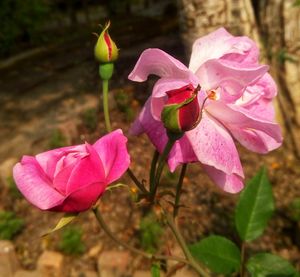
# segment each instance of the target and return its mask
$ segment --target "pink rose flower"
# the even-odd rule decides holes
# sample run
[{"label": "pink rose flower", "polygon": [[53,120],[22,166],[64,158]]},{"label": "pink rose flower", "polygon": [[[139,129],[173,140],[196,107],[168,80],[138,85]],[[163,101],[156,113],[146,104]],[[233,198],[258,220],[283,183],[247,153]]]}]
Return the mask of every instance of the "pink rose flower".
[{"label": "pink rose flower", "polygon": [[86,210],[90,208],[104,192],[106,187],[111,183],[121,177],[128,167],[130,162],[130,158],[126,147],[127,139],[120,129],[106,135],[98,140],[95,144],[91,145],[87,143],[80,145],[60,148],[41,153],[35,156],[23,156],[21,162],[16,164],[13,169],[13,176],[18,188],[28,201],[37,207],[43,210],[59,211],[64,212],[78,212]]},{"label": "pink rose flower", "polygon": [[268,66],[258,64],[259,50],[253,41],[246,37],[234,37],[222,28],[195,41],[188,68],[180,62],[160,49],[148,49],[143,52],[133,70],[129,75],[129,79],[139,82],[145,81],[150,74],[158,75],[160,79],[156,82],[152,93],[132,127],[131,132],[136,135],[146,133],[159,152],[161,153],[167,141],[166,131],[161,121],[161,112],[168,98],[165,92],[176,89],[190,84],[194,87],[201,86],[201,90],[198,94],[198,102],[203,109],[201,122],[194,129],[187,132],[173,147],[168,157],[169,170],[174,171],[179,164],[191,162],[200,162],[211,179],[227,192],[236,193],[242,189],[244,175],[237,150],[234,143],[234,139],[250,150],[260,153],[266,153],[279,147],[283,141],[279,125],[274,122],[274,110],[271,102],[277,92],[275,83],[268,73]]}]

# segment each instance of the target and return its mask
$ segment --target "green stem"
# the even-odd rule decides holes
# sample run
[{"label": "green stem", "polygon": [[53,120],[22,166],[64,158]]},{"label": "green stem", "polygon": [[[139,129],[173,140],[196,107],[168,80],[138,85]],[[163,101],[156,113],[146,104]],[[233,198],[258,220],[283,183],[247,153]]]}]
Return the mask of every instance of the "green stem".
[{"label": "green stem", "polygon": [[154,152],[151,164],[150,174],[149,178],[150,186],[150,191],[153,191],[155,182],[153,181],[155,181],[155,177],[156,167],[159,156],[159,153],[156,149],[155,152]]},{"label": "green stem", "polygon": [[162,154],[159,157],[158,162],[158,166],[156,172],[152,189],[152,191],[150,187],[151,200],[152,202],[155,198],[157,190],[160,180],[161,175],[163,171],[163,169],[165,165],[165,161],[172,148],[176,141],[176,139],[170,138],[169,139],[164,149]]},{"label": "green stem", "polygon": [[110,229],[106,224],[100,212],[99,212],[97,207],[96,207],[92,209],[92,210],[99,224],[104,232],[116,243],[120,245],[134,253],[142,256],[149,259],[162,260],[172,260],[176,261],[192,266],[190,262],[185,259],[179,257],[162,255],[151,254],[138,249],[124,242],[119,239],[112,233]]},{"label": "green stem", "polygon": [[241,245],[241,260],[240,273],[240,277],[244,277],[245,273],[245,249],[246,245],[244,241],[243,241]]},{"label": "green stem", "polygon": [[109,81],[107,80],[102,80],[103,88],[103,105],[105,121],[106,128],[107,132],[111,132],[112,129],[111,126],[109,113],[108,96],[108,87]]},{"label": "green stem", "polygon": [[187,164],[183,164],[182,167],[180,175],[176,188],[176,193],[174,206],[173,215],[174,220],[177,217],[179,209],[179,205],[180,199],[182,188],[183,180],[186,172],[187,166]]},{"label": "green stem", "polygon": [[200,265],[194,258],[190,252],[180,232],[172,218],[169,214],[165,214],[165,216],[167,223],[175,237],[181,248],[186,258],[190,263],[191,265],[200,276],[208,277],[210,276]]},{"label": "green stem", "polygon": [[148,192],[144,185],[140,182],[139,181],[131,170],[128,167],[127,172],[127,173],[132,180],[138,188],[143,194],[148,194]]}]

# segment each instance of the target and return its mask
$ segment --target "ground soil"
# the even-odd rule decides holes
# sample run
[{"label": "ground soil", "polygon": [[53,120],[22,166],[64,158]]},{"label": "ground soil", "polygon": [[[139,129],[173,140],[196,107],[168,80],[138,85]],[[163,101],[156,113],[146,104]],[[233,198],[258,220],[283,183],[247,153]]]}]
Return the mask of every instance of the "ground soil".
[{"label": "ground soil", "polygon": [[[20,63],[2,72],[0,82],[0,98],[1,102],[0,119],[0,156],[3,161],[10,158],[19,158],[25,154],[36,154],[49,148],[49,139],[54,130],[60,129],[64,134],[68,144],[81,143],[86,140],[92,142],[105,133],[103,116],[100,103],[100,87],[97,71],[97,65],[92,56],[94,39],[88,34],[70,42],[66,45],[61,45],[42,55]],[[281,148],[266,155],[253,154],[239,146],[240,155],[247,180],[263,165],[267,167],[276,202],[276,211],[263,236],[248,245],[248,254],[260,251],[271,251],[289,260],[300,269],[300,225],[290,219],[289,208],[292,201],[300,196],[300,174],[299,163],[289,151],[287,145],[283,144]],[[186,63],[183,47],[176,28],[169,31],[171,23],[164,29],[160,27],[156,33],[143,34],[141,30],[135,30],[136,26],[147,26],[149,20],[137,18],[138,24],[128,23],[125,29],[118,29],[115,34],[121,48],[120,56],[111,85],[112,119],[114,128],[122,128],[127,136],[131,121],[127,113],[121,111],[113,97],[121,90],[128,96],[130,108],[136,115],[142,104],[149,95],[154,79],[144,84],[135,84],[126,79],[142,50],[149,47],[159,47]],[[179,224],[185,238],[190,242],[194,242],[211,233],[227,236],[239,243],[233,227],[233,212],[238,196],[222,192],[207,177],[199,164],[193,164],[188,167],[182,198],[183,207],[179,215]],[[13,210],[25,220],[25,228],[14,240],[21,263],[26,269],[34,269],[39,255],[46,249],[57,250],[61,231],[42,239],[41,235],[56,224],[61,214],[40,211],[32,206],[23,198],[16,198],[9,193],[4,184],[1,190],[1,207],[6,210]],[[106,193],[102,199],[100,207],[110,227],[120,238],[138,246],[139,223],[141,214],[140,206],[134,203],[127,189],[119,188],[117,193]],[[96,269],[96,258],[89,255],[89,250],[99,243],[103,244],[104,249],[118,248],[100,229],[91,212],[85,212],[79,216],[74,224],[81,226],[84,232],[83,238],[87,251],[81,256],[67,256],[69,269]],[[131,168],[140,180],[148,180],[148,171],[154,149],[145,135],[138,137],[129,136],[128,148],[132,159]],[[97,110],[98,122],[96,130],[91,131],[85,124],[82,116],[85,110],[92,108]],[[173,247],[173,241],[167,233],[161,251],[167,251]],[[175,181],[166,176],[163,182],[173,187]],[[132,267],[145,268],[144,261],[138,260]],[[129,178],[125,176],[120,182],[133,186]],[[159,22],[153,21],[152,26],[160,26]]]}]

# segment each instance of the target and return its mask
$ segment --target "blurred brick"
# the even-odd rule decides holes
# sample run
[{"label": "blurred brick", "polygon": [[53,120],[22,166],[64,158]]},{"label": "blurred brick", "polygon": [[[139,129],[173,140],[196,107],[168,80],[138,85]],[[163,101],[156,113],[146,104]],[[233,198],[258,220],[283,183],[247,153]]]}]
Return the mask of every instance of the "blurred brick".
[{"label": "blurred brick", "polygon": [[37,264],[37,269],[39,273],[40,273],[42,277],[62,277],[66,276],[64,273],[63,262],[64,258],[63,255],[57,252],[49,251],[45,251],[40,257]]},{"label": "blurred brick", "polygon": [[199,275],[194,271],[193,270],[186,267],[185,267],[181,269],[176,272],[177,273],[171,276],[175,277],[198,277]]},{"label": "blurred brick", "polygon": [[19,270],[15,273],[14,277],[44,277],[37,271],[33,271],[23,270]]},{"label": "blurred brick", "polygon": [[7,159],[0,164],[0,178],[4,184],[8,186],[7,179],[12,176],[13,173],[12,172],[13,167],[18,161],[17,159],[12,157],[12,158]]},{"label": "blurred brick", "polygon": [[68,275],[70,277],[99,277],[98,273],[94,271],[89,270],[83,271],[79,271],[75,269],[72,269],[71,272],[70,276]]},{"label": "blurred brick", "polygon": [[14,247],[13,243],[11,241],[3,240],[1,241],[0,242],[0,276],[7,277],[12,277],[17,270],[19,266]]},{"label": "blurred brick", "polygon": [[[170,251],[171,255],[174,256],[178,257],[185,258],[185,256],[181,248],[177,245],[175,245]],[[169,259],[168,261],[167,259],[167,268],[170,268],[176,265],[177,263],[178,265],[178,262],[174,260]]]},{"label": "blurred brick", "polygon": [[151,273],[149,269],[149,271],[145,271],[139,270],[135,272],[134,273],[133,277],[151,277]]},{"label": "blurred brick", "polygon": [[98,257],[101,251],[102,251],[103,245],[102,243],[99,243],[91,248],[90,249],[88,253],[88,257],[90,258],[94,258]]},{"label": "blurred brick", "polygon": [[80,277],[98,277],[98,273],[94,271],[84,271]]},{"label": "blurred brick", "polygon": [[102,253],[98,260],[98,272],[100,277],[120,277],[125,275],[125,272],[128,277],[127,271],[128,273],[128,268],[131,261],[131,257],[128,251],[121,251],[113,250],[111,251],[106,251],[102,252]]}]

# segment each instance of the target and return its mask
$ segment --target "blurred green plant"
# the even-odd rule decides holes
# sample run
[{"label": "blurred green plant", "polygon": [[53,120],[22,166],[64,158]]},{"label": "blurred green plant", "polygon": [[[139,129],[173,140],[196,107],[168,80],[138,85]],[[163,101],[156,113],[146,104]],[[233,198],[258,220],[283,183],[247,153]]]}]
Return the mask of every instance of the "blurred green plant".
[{"label": "blurred green plant", "polygon": [[294,1],[293,6],[300,6],[300,0],[295,0],[295,3]]},{"label": "blurred green plant", "polygon": [[114,95],[117,107],[121,112],[125,114],[127,122],[128,121],[132,121],[134,117],[134,112],[130,104],[131,100],[129,94],[122,90],[118,90]]},{"label": "blurred green plant", "polygon": [[47,16],[50,12],[49,4],[43,0],[0,0],[0,19],[1,23],[0,36],[0,56],[6,55],[11,53],[19,45],[18,41],[26,41],[31,43],[35,43],[44,39],[44,35],[41,34],[41,28],[43,24],[47,20]]},{"label": "blurred green plant", "polygon": [[59,249],[64,253],[70,255],[79,255],[85,252],[85,246],[83,242],[82,241],[82,232],[81,228],[73,226],[69,227],[64,230],[63,229],[61,240],[59,244]]},{"label": "blurred green plant", "polygon": [[8,185],[9,192],[12,198],[17,199],[22,198],[22,195],[18,189],[15,182],[13,178],[13,176],[8,176],[6,180]]},{"label": "blurred green plant", "polygon": [[55,130],[54,130],[50,138],[49,143],[49,147],[52,149],[62,147],[66,145],[66,139],[62,132],[58,129],[57,129]]},{"label": "blurred green plant", "polygon": [[300,219],[300,198],[295,198],[290,204],[288,208],[288,212],[289,218],[293,220],[294,221],[299,221]]},{"label": "blurred green plant", "polygon": [[285,61],[288,61],[293,63],[297,63],[297,58],[288,53],[286,49],[282,49],[277,53],[277,57],[278,61],[280,64],[284,64]]},{"label": "blurred green plant", "polygon": [[24,225],[24,221],[16,216],[15,213],[8,211],[0,211],[0,239],[3,240],[9,240],[13,239],[15,235],[17,235],[22,229]]},{"label": "blurred green plant", "polygon": [[161,237],[163,233],[163,229],[162,227],[157,220],[154,214],[151,213],[141,219],[140,226],[140,239],[141,247],[147,252],[151,253],[155,253],[157,250],[159,246],[160,240],[161,242]]},{"label": "blurred green plant", "polygon": [[179,175],[177,171],[172,172],[170,171],[166,171],[164,175],[163,174],[163,178],[164,178],[168,181],[173,183],[174,182],[178,180],[179,176]]},{"label": "blurred green plant", "polygon": [[98,120],[97,116],[97,112],[96,109],[93,108],[85,110],[82,117],[83,123],[89,130],[90,131],[95,131],[97,127]]}]

